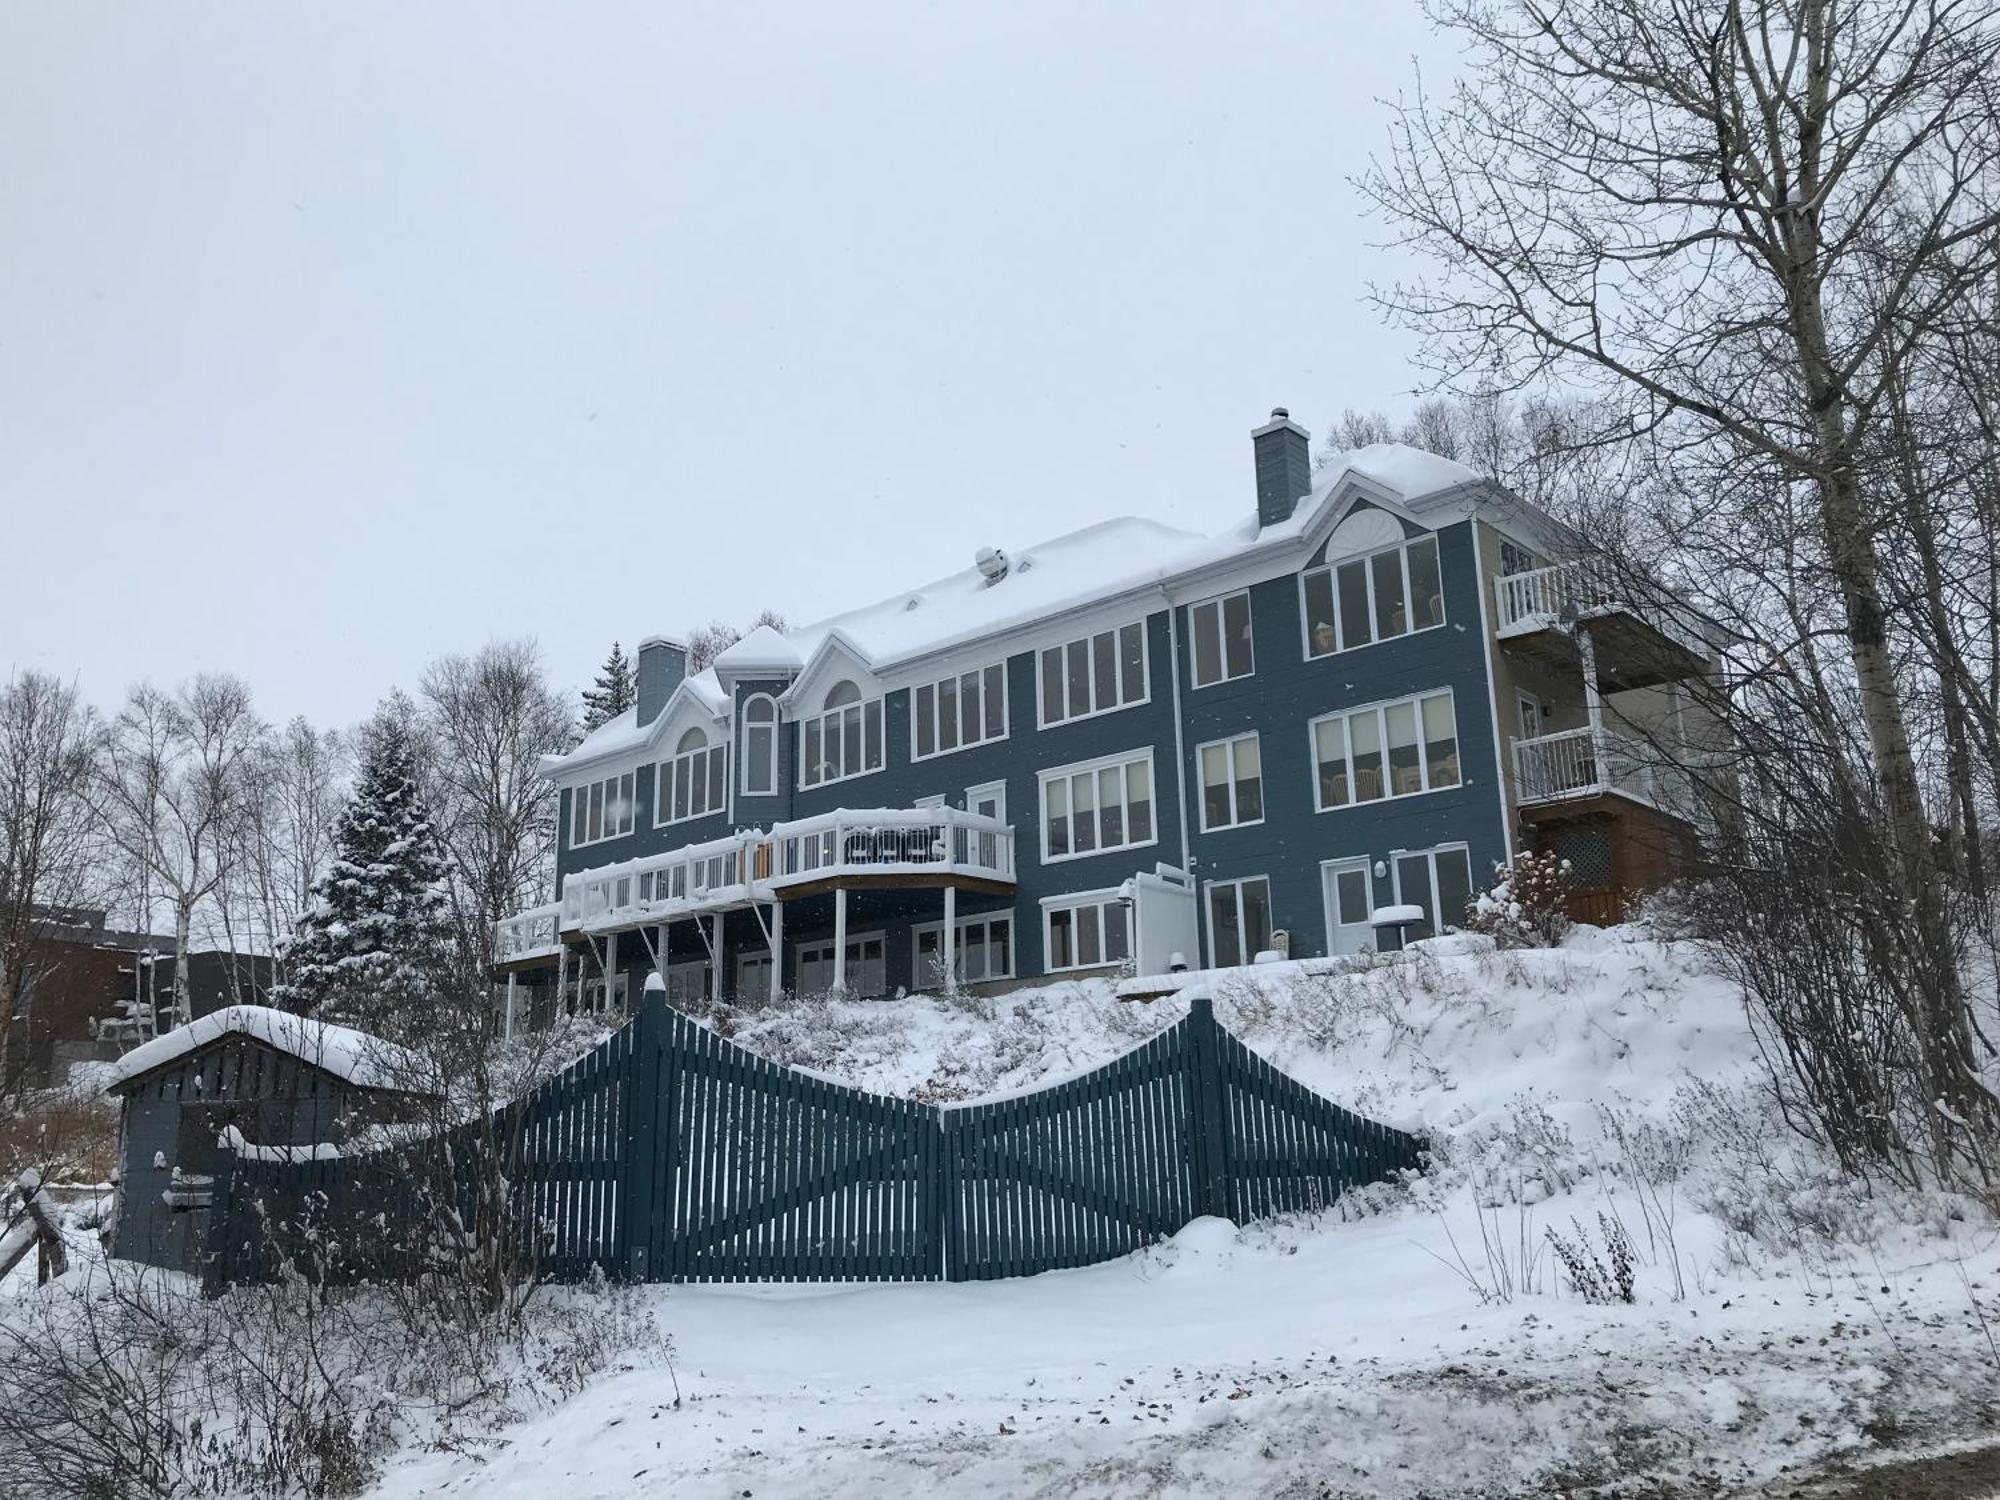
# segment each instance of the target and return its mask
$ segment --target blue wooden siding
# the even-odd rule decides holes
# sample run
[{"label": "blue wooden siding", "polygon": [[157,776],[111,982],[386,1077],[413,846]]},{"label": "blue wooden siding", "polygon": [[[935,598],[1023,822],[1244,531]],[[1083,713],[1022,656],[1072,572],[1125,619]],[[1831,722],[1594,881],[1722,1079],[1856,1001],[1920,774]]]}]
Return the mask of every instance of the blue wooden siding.
[{"label": "blue wooden siding", "polygon": [[[1015,826],[1018,888],[1013,901],[966,897],[958,902],[961,919],[992,910],[1013,911],[1016,975],[1044,973],[1042,898],[1117,886],[1136,871],[1182,860],[1181,819],[1190,816],[1189,846],[1199,884],[1262,875],[1271,879],[1274,924],[1291,932],[1294,956],[1325,953],[1328,945],[1321,881],[1322,861],[1356,858],[1387,862],[1395,852],[1463,842],[1468,848],[1475,889],[1505,856],[1504,812],[1493,733],[1486,645],[1472,524],[1464,520],[1437,531],[1447,623],[1435,629],[1312,660],[1305,657],[1299,573],[1251,586],[1254,674],[1204,689],[1192,683],[1192,634],[1187,609],[1179,610],[1179,659],[1173,659],[1167,610],[1147,616],[1148,702],[1041,730],[1036,651],[1017,651],[1006,658],[1009,733],[1005,738],[919,761],[911,758],[911,693],[897,688],[884,699],[884,769],[819,787],[796,786],[797,724],[780,725],[777,792],[772,796],[744,797],[739,764],[729,765],[736,827],[749,828],[851,807],[906,807],[936,794],[962,809],[968,787],[1004,782],[1008,820]],[[1317,813],[1309,724],[1324,713],[1443,688],[1452,690],[1463,782],[1457,788]],[[1146,748],[1154,754],[1156,842],[1147,846],[1041,863],[1040,771]],[[1266,815],[1260,825],[1200,832],[1198,746],[1251,729],[1260,734]],[[657,829],[652,822],[654,765],[639,766],[635,834],[570,850],[567,793],[563,798],[558,875],[719,838],[733,823],[721,813]],[[849,933],[886,930],[885,959],[890,987],[912,984],[910,924],[941,919],[940,892],[851,895]],[[786,914],[787,984],[792,981],[795,945],[831,935],[831,901],[795,904]],[[736,953],[764,946],[752,915],[735,913],[725,922],[725,988],[733,984]],[[755,694],[780,695],[783,681],[747,680],[735,685],[736,747],[741,747],[741,706]],[[676,924],[671,957],[677,963],[707,955],[689,923]],[[644,944],[629,939],[620,956],[637,994]],[[1176,764],[1173,672],[1181,676],[1182,763]],[[989,665],[993,656],[970,647],[955,657],[955,671]],[[1374,893],[1378,905],[1393,899],[1386,879]],[[1209,958],[1205,896],[1201,952]]]}]

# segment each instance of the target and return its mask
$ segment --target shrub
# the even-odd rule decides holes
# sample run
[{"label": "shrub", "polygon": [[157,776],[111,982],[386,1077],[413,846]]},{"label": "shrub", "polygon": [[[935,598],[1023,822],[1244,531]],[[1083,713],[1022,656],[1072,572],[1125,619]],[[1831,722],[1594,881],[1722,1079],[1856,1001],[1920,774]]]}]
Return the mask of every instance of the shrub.
[{"label": "shrub", "polygon": [[1559,945],[1572,927],[1567,908],[1568,863],[1552,852],[1540,854],[1524,851],[1511,866],[1499,868],[1494,886],[1469,902],[1464,923],[1466,930],[1491,936],[1503,948],[1547,948]]}]

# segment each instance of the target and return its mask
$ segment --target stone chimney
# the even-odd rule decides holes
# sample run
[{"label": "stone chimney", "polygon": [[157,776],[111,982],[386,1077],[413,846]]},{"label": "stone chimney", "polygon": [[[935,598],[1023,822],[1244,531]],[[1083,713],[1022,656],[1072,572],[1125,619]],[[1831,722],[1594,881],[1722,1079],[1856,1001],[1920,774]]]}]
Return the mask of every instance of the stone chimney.
[{"label": "stone chimney", "polygon": [[641,641],[637,649],[636,686],[637,721],[642,726],[653,722],[687,674],[687,648],[683,643],[663,637],[655,636]]},{"label": "stone chimney", "polygon": [[1284,522],[1292,516],[1298,499],[1312,489],[1309,433],[1292,421],[1287,410],[1281,407],[1272,410],[1270,422],[1252,432],[1257,487],[1259,530]]}]

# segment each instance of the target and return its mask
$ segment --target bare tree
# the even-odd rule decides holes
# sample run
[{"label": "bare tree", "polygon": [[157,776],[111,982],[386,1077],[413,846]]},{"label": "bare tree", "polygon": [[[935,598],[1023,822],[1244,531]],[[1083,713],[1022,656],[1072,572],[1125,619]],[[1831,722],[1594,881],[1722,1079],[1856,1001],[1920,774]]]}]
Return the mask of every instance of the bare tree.
[{"label": "bare tree", "polygon": [[236,678],[203,673],[171,695],[147,684],[133,689],[122,711],[103,736],[94,796],[103,831],[131,871],[141,892],[140,918],[146,920],[154,891],[171,911],[176,945],[172,1004],[176,1018],[184,1022],[191,1013],[188,959],[196,915],[228,880],[241,845],[239,821],[245,813],[247,768],[263,736],[246,685]]},{"label": "bare tree", "polygon": [[768,608],[760,611],[745,627],[740,629],[720,621],[711,621],[689,632],[687,669],[690,674],[701,672],[711,665],[719,654],[757,628],[767,626],[781,632],[787,628],[785,617],[777,611]]},{"label": "bare tree", "polygon": [[[273,956],[272,983],[283,984],[283,948],[312,902],[314,885],[330,860],[347,766],[347,749],[339,733],[317,729],[301,716],[263,736],[245,765],[243,814],[233,828],[240,845],[232,859],[232,874],[218,904],[223,908],[221,920],[234,952],[239,931],[245,936],[251,952]],[[229,914],[240,906],[244,918],[234,921]]]},{"label": "bare tree", "polygon": [[422,690],[429,798],[451,869],[455,918],[465,964],[484,972],[493,925],[504,916],[537,902],[552,883],[556,805],[553,787],[540,770],[541,757],[567,749],[575,733],[567,698],[549,685],[532,641],[493,642],[471,656],[446,656],[424,672]]},{"label": "bare tree", "polygon": [[[1955,950],[1942,853],[1933,837],[1888,610],[1883,547],[1898,499],[1881,466],[1897,385],[2000,268],[2000,216],[1991,197],[2000,139],[1993,93],[2000,38],[1991,7],[1954,0],[1432,0],[1431,16],[1468,46],[1464,72],[1443,101],[1421,94],[1394,109],[1391,152],[1361,187],[1437,274],[1380,292],[1382,305],[1420,333],[1431,370],[1443,380],[1490,391],[1564,380],[1603,404],[1623,433],[1643,435],[1682,493],[1720,498],[1739,488],[1782,498],[1798,586],[1833,605],[1837,637],[1800,618],[1819,656],[1812,673],[1844,690],[1861,733],[1862,784],[1841,802],[1863,808],[1922,947],[1943,955]],[[1986,1141],[2000,1128],[2000,1103],[1984,1086],[1962,983],[1946,963],[1923,994],[1915,1065],[1942,1118],[1965,1121]]]},{"label": "bare tree", "polygon": [[96,728],[91,710],[80,701],[75,685],[29,671],[0,688],[0,1087],[14,1079],[18,1063],[10,1054],[24,999],[46,973],[57,950],[48,940],[66,908],[80,905],[93,893],[98,873],[89,803]]}]

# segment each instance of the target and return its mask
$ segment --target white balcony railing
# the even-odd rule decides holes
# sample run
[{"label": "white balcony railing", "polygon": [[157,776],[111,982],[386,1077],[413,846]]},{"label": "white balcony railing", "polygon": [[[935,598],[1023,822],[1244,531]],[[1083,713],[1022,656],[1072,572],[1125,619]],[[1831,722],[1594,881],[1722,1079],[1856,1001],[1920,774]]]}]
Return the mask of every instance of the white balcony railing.
[{"label": "white balcony railing", "polygon": [[1529,739],[1514,740],[1513,753],[1517,802],[1525,807],[1614,793],[1689,820],[1699,813],[1689,773],[1662,751],[1610,730],[1587,727]]},{"label": "white balcony railing", "polygon": [[774,900],[781,888],[846,875],[958,875],[1012,882],[1014,878],[1014,829],[1002,821],[948,808],[843,810],[638,859],[569,875],[560,903],[505,919],[495,931],[495,962],[557,952],[561,933],[610,931]]},{"label": "white balcony railing", "polygon": [[559,906],[551,904],[524,911],[503,919],[496,924],[494,939],[494,963],[501,964],[556,953],[560,943]]},{"label": "white balcony railing", "polygon": [[1011,826],[995,819],[947,808],[845,810],[773,828],[778,870],[773,885],[794,884],[841,874],[954,873],[1010,882],[1014,877],[1014,832]]},{"label": "white balcony railing", "polygon": [[1563,621],[1621,612],[1644,621],[1668,639],[1705,660],[1712,658],[1712,648],[1695,621],[1663,598],[1644,600],[1634,596],[1648,591],[1602,558],[1582,558],[1522,573],[1495,577],[1499,635],[1503,636],[1552,627]]}]

